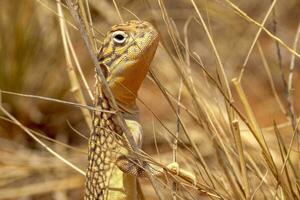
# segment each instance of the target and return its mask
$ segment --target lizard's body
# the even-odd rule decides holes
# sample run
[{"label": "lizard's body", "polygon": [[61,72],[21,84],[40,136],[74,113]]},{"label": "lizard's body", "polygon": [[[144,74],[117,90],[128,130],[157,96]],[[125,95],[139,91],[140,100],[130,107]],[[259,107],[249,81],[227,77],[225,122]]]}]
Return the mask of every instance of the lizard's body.
[{"label": "lizard's body", "polygon": [[[137,120],[138,118],[138,109],[136,105],[136,99],[138,90],[148,71],[158,44],[158,34],[151,24],[147,22],[137,21],[129,21],[129,22],[112,27],[111,31],[107,33],[98,57],[102,69],[106,75],[108,84],[120,109],[122,112],[129,129],[138,145],[141,146],[142,136],[142,132],[141,127]],[[86,174],[86,179],[85,200],[134,200],[137,198],[136,191],[136,178],[129,174],[123,173],[116,164],[120,157],[129,154],[126,148],[127,143],[121,128],[118,124],[116,119],[116,115],[108,112],[95,111],[93,114],[93,130],[89,140],[88,166]],[[96,88],[94,105],[99,110],[117,111],[112,107],[109,100],[102,91],[100,82],[96,80]]]}]

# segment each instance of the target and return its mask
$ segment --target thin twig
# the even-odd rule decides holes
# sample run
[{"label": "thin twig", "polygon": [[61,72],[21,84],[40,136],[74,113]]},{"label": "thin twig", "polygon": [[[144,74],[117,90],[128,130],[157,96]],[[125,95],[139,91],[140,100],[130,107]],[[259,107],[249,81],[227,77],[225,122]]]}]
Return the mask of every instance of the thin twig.
[{"label": "thin twig", "polygon": [[286,114],[286,111],[282,102],[281,101],[277,91],[275,85],[270,69],[270,68],[268,64],[262,48],[259,42],[257,44],[260,55],[262,59],[263,65],[267,73],[267,74],[270,84],[273,94],[278,104],[280,109],[283,113],[284,114]]},{"label": "thin twig", "polygon": [[[57,153],[49,147],[44,143],[37,137],[32,133],[22,124],[14,117],[0,104],[0,110],[10,119],[25,132],[38,143],[43,147],[50,153],[63,162],[72,168],[76,171],[83,175],[85,175],[85,172],[80,169],[70,162]],[[1,96],[1,92],[0,94]]]},{"label": "thin twig", "polygon": [[[295,129],[294,125],[297,117],[294,110],[294,94],[293,81],[293,77],[295,66],[295,56],[296,55],[292,54],[291,59],[289,70],[288,79],[288,89],[287,87],[288,93],[288,97],[287,97],[289,109],[294,116],[292,117],[294,118],[292,124],[294,129]],[[293,45],[293,49],[296,51],[297,50],[297,46],[300,36],[300,24],[299,22],[295,37]],[[297,133],[298,137],[298,150],[300,150],[300,134],[298,129]],[[300,165],[300,164],[298,165],[299,167]]]},{"label": "thin twig", "polygon": [[237,120],[236,120],[231,123],[233,123],[234,131],[233,131],[235,139],[236,145],[238,152],[240,163],[241,172],[242,176],[243,184],[243,190],[245,194],[245,198],[248,199],[250,198],[250,190],[248,178],[246,169],[246,165],[245,158],[243,150],[243,146],[241,138],[239,124]]},{"label": "thin twig", "polygon": [[265,24],[269,16],[275,5],[277,1],[278,0],[273,0],[273,1],[266,14],[261,24],[261,27],[259,27],[259,30],[258,30],[252,43],[245,59],[243,63],[242,68],[240,71],[239,80],[240,83],[242,78],[242,77],[246,67],[248,61],[253,50],[257,40],[259,38],[260,34],[263,29],[262,28]]},{"label": "thin twig", "polygon": [[74,106],[74,107],[87,109],[93,111],[97,111],[114,114],[116,113],[116,111],[106,110],[99,109],[91,106],[85,105],[78,103],[67,101],[57,99],[48,97],[34,95],[28,94],[17,93],[9,91],[0,90],[2,94],[5,94],[18,96],[23,97],[30,98],[47,101],[64,104],[67,105]]},{"label": "thin twig", "polygon": [[269,36],[276,41],[278,41],[280,45],[281,45],[285,48],[290,52],[299,58],[300,58],[300,54],[299,53],[295,51],[279,38],[273,34],[261,24],[250,17],[243,11],[240,9],[234,4],[229,0],[225,0],[231,8],[241,15],[241,17],[242,17],[249,22],[250,22],[258,27],[259,27]]},{"label": "thin twig", "polygon": [[[64,49],[67,66],[67,71],[68,73],[71,86],[71,91],[77,101],[83,104],[86,104],[86,101],[77,78],[74,68],[71,58],[67,42],[67,37],[66,30],[67,32],[66,26],[63,19],[64,17],[61,6],[60,2],[62,2],[60,0],[56,0],[58,13],[60,17],[59,19],[61,34],[63,42]],[[89,111],[81,108],[82,113],[86,122],[91,131],[91,129],[90,125],[92,120],[91,119],[91,115]],[[74,52],[72,52],[74,57],[76,57]],[[75,62],[78,63],[77,59],[75,59]]]}]

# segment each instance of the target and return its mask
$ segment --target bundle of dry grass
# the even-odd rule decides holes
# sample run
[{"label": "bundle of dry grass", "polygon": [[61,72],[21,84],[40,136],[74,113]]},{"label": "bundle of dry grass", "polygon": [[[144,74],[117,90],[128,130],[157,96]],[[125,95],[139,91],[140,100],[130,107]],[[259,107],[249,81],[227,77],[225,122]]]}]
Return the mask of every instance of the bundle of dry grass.
[{"label": "bundle of dry grass", "polygon": [[[184,174],[172,175],[156,180],[165,199],[300,199],[299,174],[299,163],[300,142],[298,113],[300,108],[299,72],[300,5],[298,0],[284,1],[260,1],[256,0],[244,2],[223,1],[143,0],[112,1],[78,0],[83,26],[93,52],[97,54],[104,33],[114,24],[136,18],[150,21],[160,32],[161,42],[149,74],[139,94],[139,103],[141,120],[145,134],[143,148],[146,162],[162,167],[173,161],[177,161],[181,168],[192,173],[196,180],[189,179]],[[87,140],[90,130],[94,80],[94,67],[86,45],[65,1],[55,0],[18,0],[0,2],[0,110],[0,199],[82,199],[85,166],[87,158]],[[145,199],[158,199],[151,183],[146,179],[139,179]]]}]

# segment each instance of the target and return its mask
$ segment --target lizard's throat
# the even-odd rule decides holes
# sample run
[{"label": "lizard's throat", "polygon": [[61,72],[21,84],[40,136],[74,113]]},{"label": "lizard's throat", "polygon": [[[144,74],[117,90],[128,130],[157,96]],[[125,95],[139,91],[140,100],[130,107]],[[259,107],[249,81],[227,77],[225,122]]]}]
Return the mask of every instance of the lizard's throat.
[{"label": "lizard's throat", "polygon": [[131,62],[131,65],[123,66],[119,69],[115,69],[112,73],[108,78],[108,80],[109,86],[116,100],[121,108],[130,113],[137,112],[136,100],[138,92],[139,89],[149,70],[149,64],[141,61],[140,61],[133,64]]},{"label": "lizard's throat", "polygon": [[138,91],[148,72],[150,64],[154,56],[158,42],[158,37],[146,48],[141,50],[142,54],[136,54],[135,56],[131,57],[129,61],[119,62],[119,64],[115,66],[112,66],[112,70],[109,74],[107,80],[110,88],[116,100],[121,108],[130,113],[133,114],[133,112],[138,112],[137,105],[136,107],[136,102]]}]

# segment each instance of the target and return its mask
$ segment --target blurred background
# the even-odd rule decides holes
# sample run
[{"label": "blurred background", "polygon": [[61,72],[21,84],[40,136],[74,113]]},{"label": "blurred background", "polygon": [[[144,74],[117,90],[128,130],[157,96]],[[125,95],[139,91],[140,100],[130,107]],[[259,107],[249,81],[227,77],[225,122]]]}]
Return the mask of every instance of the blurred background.
[{"label": "blurred background", "polygon": [[[224,97],[203,69],[213,76],[216,82],[222,82],[219,67],[221,61],[236,108],[249,120],[249,115],[231,79],[239,77],[244,65],[244,71],[240,82],[262,133],[279,172],[284,162],[282,156],[286,155],[291,142],[289,165],[290,174],[282,179],[291,185],[286,193],[277,188],[277,184],[261,154],[261,150],[257,141],[239,117],[240,125],[245,151],[250,156],[246,160],[251,198],[256,199],[282,199],[299,198],[299,140],[297,135],[291,144],[294,133],[297,133],[297,115],[300,109],[299,69],[299,56],[291,53],[292,48],[299,52],[300,0],[276,1],[272,10],[268,13],[273,1],[239,1],[199,0],[192,1],[186,0],[115,0],[116,4],[125,21],[137,18],[149,21],[158,29],[161,39],[161,44],[152,63],[152,71],[167,92],[173,106],[179,111],[188,133],[192,138],[210,170],[221,181],[215,190],[226,199],[239,199],[244,193],[242,181],[236,177],[239,172],[239,160],[228,120]],[[80,169],[84,170],[87,158],[87,138],[89,134],[89,125],[80,107],[55,100],[80,103],[71,81],[59,21],[57,0],[0,0],[0,74],[1,106],[46,144]],[[82,199],[84,179],[82,175],[59,160],[51,154],[11,120],[5,113],[0,111],[0,199]],[[144,130],[144,140],[143,149],[157,161],[166,164],[173,160],[172,146],[173,140],[169,132],[178,133],[182,143],[178,143],[178,160],[184,168],[194,171],[199,181],[209,185],[206,178],[198,175],[204,169],[195,170],[195,164],[186,147],[192,146],[184,134],[168,100],[149,74],[139,93],[140,120]],[[114,3],[109,0],[83,0],[86,10],[90,10],[96,39],[96,47],[100,47],[103,36],[111,26],[120,22]],[[92,91],[94,87],[94,68],[79,31],[75,29],[65,1],[60,1],[60,5],[67,20],[66,26],[78,61]],[[211,124],[218,124],[215,129],[205,127],[206,120],[202,119],[195,108],[195,101],[201,104],[201,110],[210,114]],[[259,29],[250,18],[259,23],[263,22],[266,15],[265,31],[261,31],[247,62],[246,57]],[[148,180],[141,180],[143,191],[147,199],[157,199]],[[197,101],[191,94],[183,79],[180,68],[188,75],[197,93]],[[78,77],[78,85],[87,105],[93,105],[83,81]],[[209,197],[191,190],[192,198],[181,191],[182,199],[205,199]],[[219,56],[219,62],[198,14],[198,8]],[[235,164],[220,161],[227,147]],[[262,177],[253,172],[255,166],[266,176],[267,182],[262,181]],[[226,170],[233,173],[238,186],[232,183],[226,174]],[[274,132],[274,124],[278,125],[278,131],[282,138],[280,143]],[[170,191],[166,190],[166,199],[171,199]],[[183,107],[177,104],[178,94]],[[219,148],[220,141],[224,142],[225,147]],[[292,89],[288,86],[292,81]],[[74,73],[79,74],[77,68]],[[251,161],[257,164],[252,166]],[[74,57],[72,62],[75,67]]]}]

